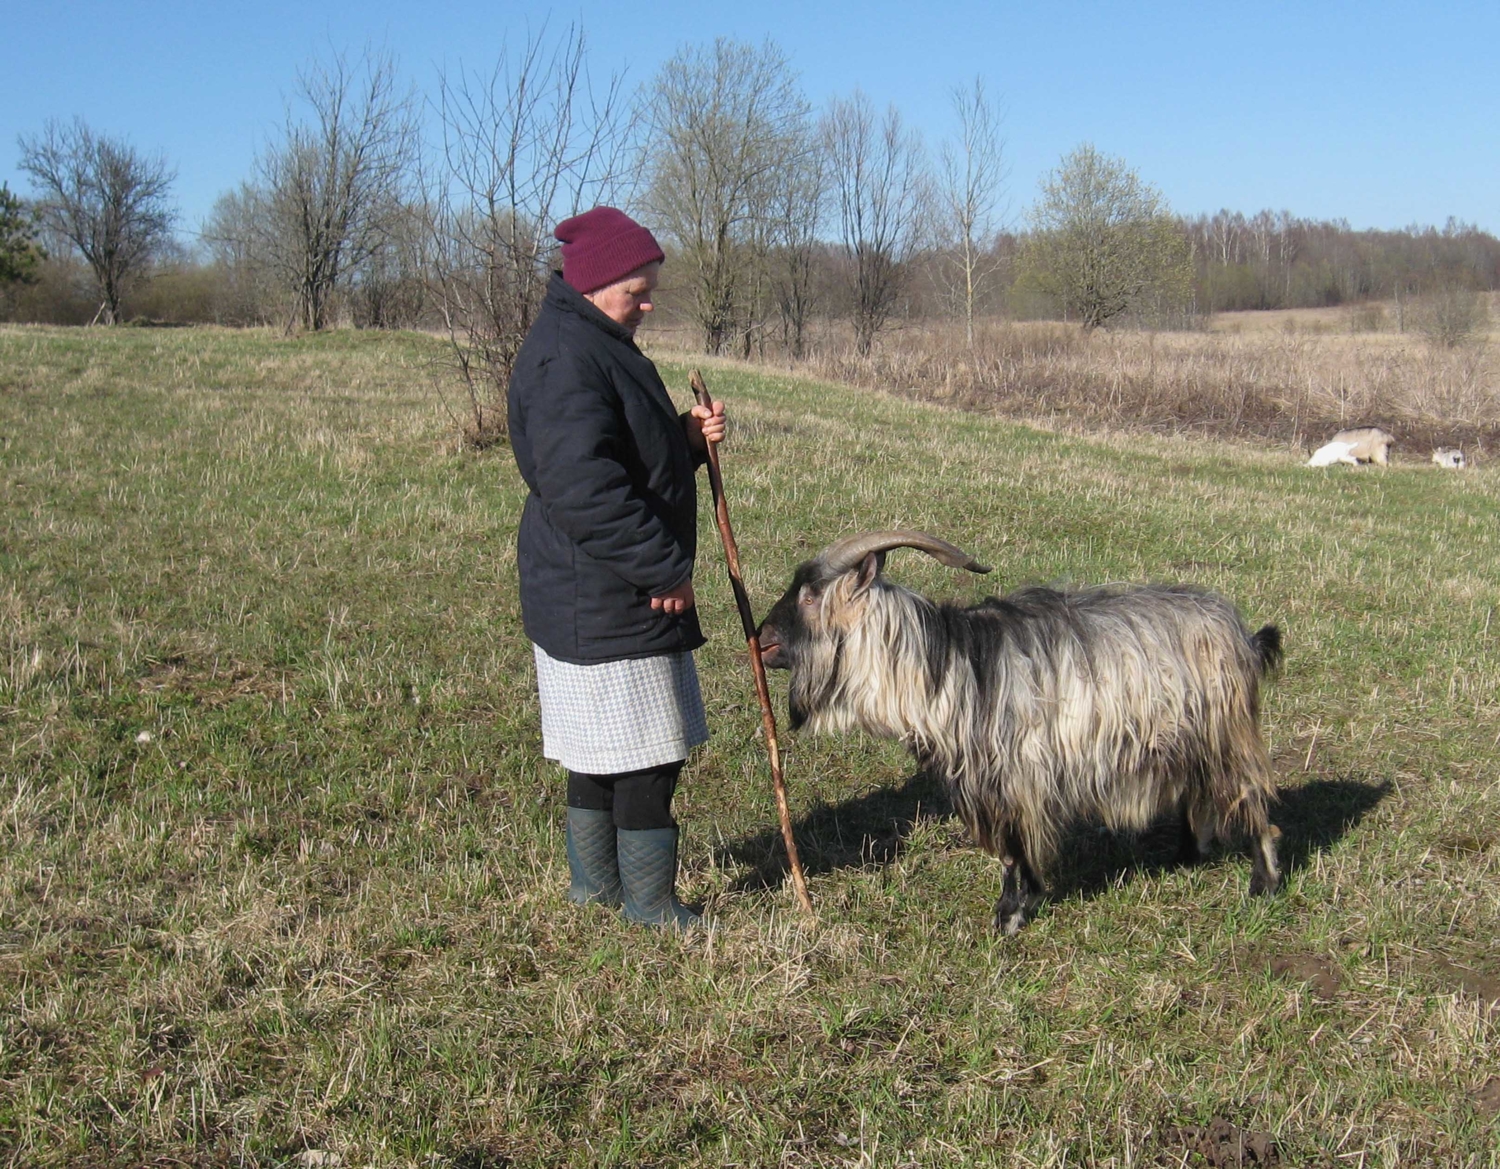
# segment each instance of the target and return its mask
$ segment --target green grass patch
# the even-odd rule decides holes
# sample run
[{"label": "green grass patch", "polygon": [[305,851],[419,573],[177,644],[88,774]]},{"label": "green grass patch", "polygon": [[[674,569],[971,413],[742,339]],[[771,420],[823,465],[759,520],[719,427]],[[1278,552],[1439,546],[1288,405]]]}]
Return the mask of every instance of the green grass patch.
[{"label": "green grass patch", "polygon": [[[688,765],[680,797],[686,894],[704,903],[714,928],[679,940],[567,904],[561,776],[541,758],[530,653],[516,607],[514,531],[524,493],[508,452],[463,453],[433,375],[440,343],[418,335],[4,328],[0,340],[0,1158],[25,1165],[1097,1165],[1254,1164],[1496,1165],[1500,1072],[1500,718],[1497,471],[1305,469],[1293,455],[1183,440],[1085,440],[727,364],[704,367],[733,416],[723,461],[750,593],[764,611],[799,560],[853,529],[918,526],[950,538],[997,567],[983,582],[897,552],[889,574],[935,595],[970,598],[1036,581],[1194,580],[1286,631],[1287,665],[1266,693],[1264,727],[1281,777],[1286,887],[1274,900],[1249,903],[1244,855],[1179,870],[1168,830],[1123,840],[1080,825],[1052,879],[1054,897],[1018,938],[998,940],[987,927],[999,866],[969,846],[942,796],[893,744],[789,737],[786,772],[819,921],[803,922],[785,884],[753,690],[703,485],[699,597],[711,641],[698,658],[714,738]],[[686,364],[662,364],[685,407]]]}]

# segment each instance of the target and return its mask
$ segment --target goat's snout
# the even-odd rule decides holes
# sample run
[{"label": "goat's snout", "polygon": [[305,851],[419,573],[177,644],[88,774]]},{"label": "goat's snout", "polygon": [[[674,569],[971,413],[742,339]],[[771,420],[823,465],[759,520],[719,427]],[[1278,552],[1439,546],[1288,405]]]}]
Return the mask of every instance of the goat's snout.
[{"label": "goat's snout", "polygon": [[783,637],[773,624],[768,621],[762,623],[757,632],[757,638],[761,653],[762,662],[767,668],[778,669],[790,668],[789,658],[784,649]]}]

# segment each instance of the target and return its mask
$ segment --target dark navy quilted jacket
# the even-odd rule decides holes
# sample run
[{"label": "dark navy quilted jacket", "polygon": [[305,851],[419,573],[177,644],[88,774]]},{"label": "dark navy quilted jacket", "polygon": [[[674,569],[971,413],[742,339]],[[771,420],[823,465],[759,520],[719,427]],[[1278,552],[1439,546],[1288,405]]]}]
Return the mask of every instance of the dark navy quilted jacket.
[{"label": "dark navy quilted jacket", "polygon": [[637,349],[628,331],[610,320],[554,272],[542,308],[519,353],[508,388],[510,440],[519,469],[530,490],[519,527],[518,552],[523,620],[527,635],[555,659],[588,664],[694,649],[704,643],[695,608],[675,617],[651,609],[649,600],[686,582],[692,574],[696,545],[696,460],[679,416],[653,363]]}]

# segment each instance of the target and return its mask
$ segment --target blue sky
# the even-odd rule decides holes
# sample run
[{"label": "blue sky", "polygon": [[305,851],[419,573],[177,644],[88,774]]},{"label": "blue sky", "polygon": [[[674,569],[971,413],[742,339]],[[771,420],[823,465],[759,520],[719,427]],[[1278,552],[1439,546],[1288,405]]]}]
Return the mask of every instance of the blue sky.
[{"label": "blue sky", "polygon": [[860,87],[881,106],[893,102],[934,146],[951,128],[950,90],[979,76],[1004,106],[1012,215],[1019,222],[1045,172],[1083,140],[1132,164],[1181,213],[1269,208],[1379,228],[1444,222],[1450,215],[1500,232],[1500,3],[1313,3],[1025,3],[811,2],[579,4],[567,7],[504,0],[488,3],[217,3],[8,1],[0,21],[10,43],[0,84],[0,179],[24,194],[29,183],[15,168],[17,134],[36,132],[49,117],[83,116],[95,129],[128,138],[139,150],[163,152],[176,167],[183,229],[195,229],[217,196],[250,174],[254,155],[280,123],[300,65],[333,48],[389,47],[418,91],[431,94],[442,69],[489,68],[507,44],[514,50],[535,29],[583,23],[596,76],[622,70],[631,84],[644,83],[679,46],[721,36],[778,42],[815,105]]}]

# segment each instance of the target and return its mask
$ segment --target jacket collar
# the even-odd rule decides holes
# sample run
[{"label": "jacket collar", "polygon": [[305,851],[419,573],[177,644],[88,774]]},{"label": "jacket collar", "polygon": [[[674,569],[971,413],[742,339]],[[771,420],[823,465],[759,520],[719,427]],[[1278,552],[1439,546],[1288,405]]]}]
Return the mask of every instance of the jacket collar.
[{"label": "jacket collar", "polygon": [[635,349],[633,333],[606,315],[564,279],[560,272],[552,271],[546,295],[547,301],[562,310],[571,312],[609,335],[627,343]]},{"label": "jacket collar", "polygon": [[678,417],[677,410],[653,362],[639,350],[630,331],[609,318],[562,278],[561,273],[553,271],[546,295],[547,303],[557,311],[570,312],[626,345],[634,357],[625,361],[625,368],[635,367],[637,380],[667,417],[674,419]]}]

